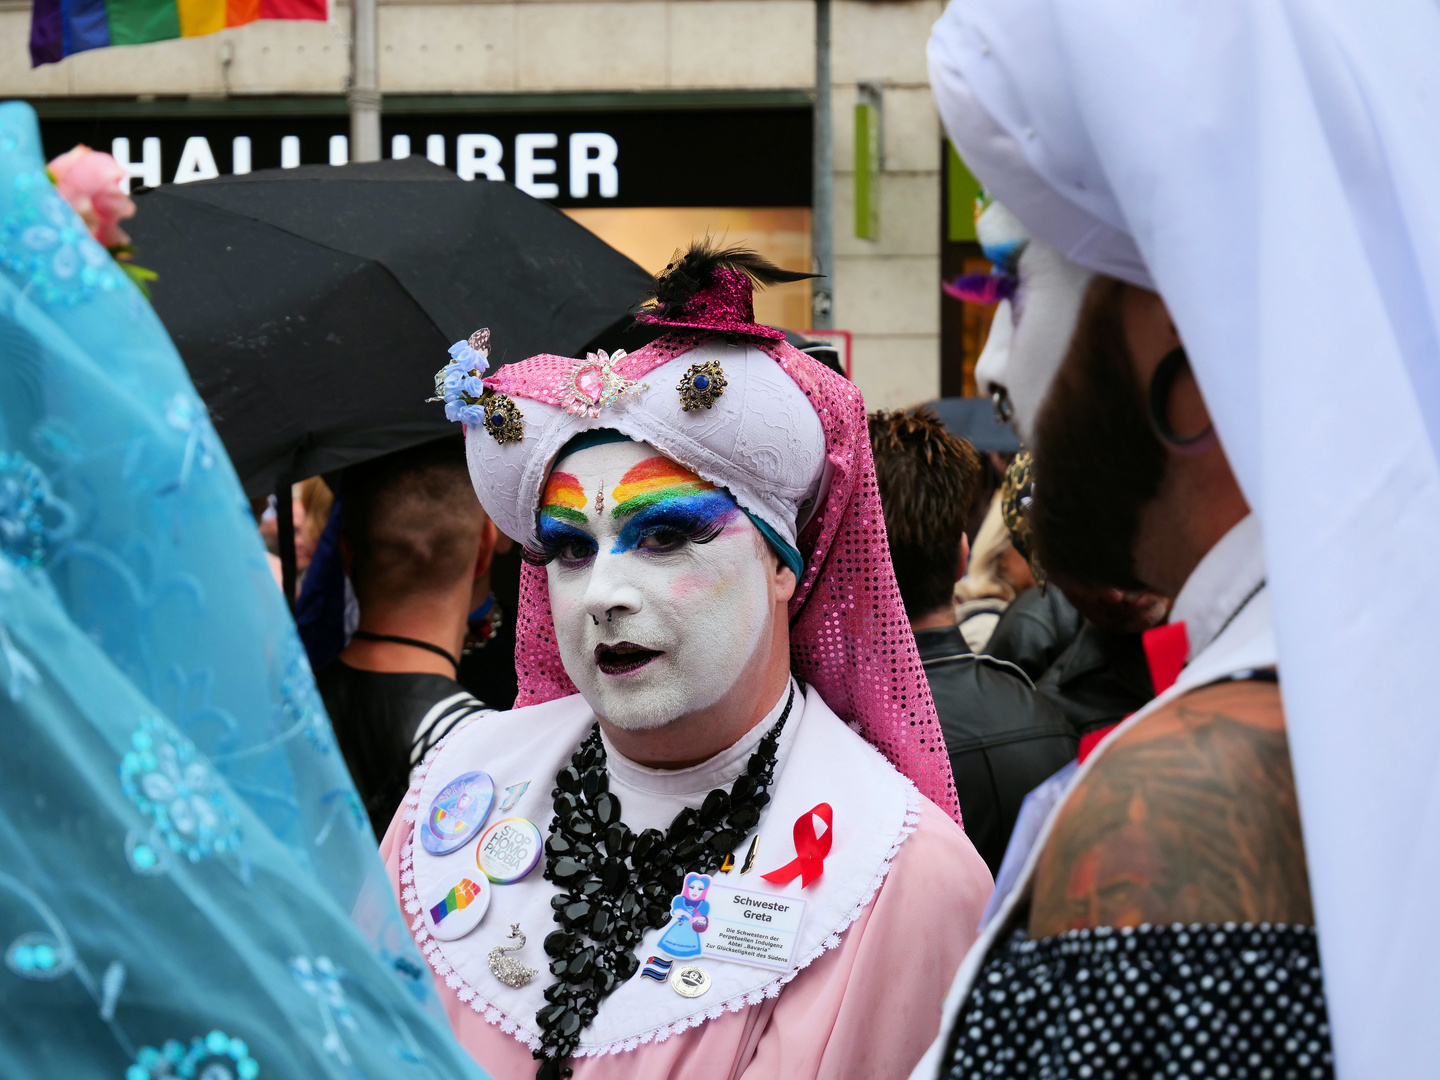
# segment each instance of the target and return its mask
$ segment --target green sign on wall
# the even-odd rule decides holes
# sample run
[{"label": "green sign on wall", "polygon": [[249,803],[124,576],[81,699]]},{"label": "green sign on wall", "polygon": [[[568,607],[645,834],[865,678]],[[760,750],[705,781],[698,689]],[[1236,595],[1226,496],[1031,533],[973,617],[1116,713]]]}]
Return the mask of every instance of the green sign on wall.
[{"label": "green sign on wall", "polygon": [[878,103],[863,101],[855,106],[854,123],[854,185],[855,237],[874,240],[879,238],[880,222],[880,183],[882,159],[881,113]]},{"label": "green sign on wall", "polygon": [[947,239],[952,242],[973,241],[977,239],[974,217],[974,206],[980,190],[980,184],[966,167],[951,143],[946,139],[947,229]]}]

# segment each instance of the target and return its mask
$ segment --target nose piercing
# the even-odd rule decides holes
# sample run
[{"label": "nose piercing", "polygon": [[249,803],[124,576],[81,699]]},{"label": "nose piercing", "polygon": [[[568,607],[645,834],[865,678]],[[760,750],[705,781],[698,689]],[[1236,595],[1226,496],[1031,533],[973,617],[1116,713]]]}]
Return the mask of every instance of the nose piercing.
[{"label": "nose piercing", "polygon": [[613,620],[613,611],[607,611],[607,623],[612,622]]},{"label": "nose piercing", "polygon": [[598,626],[598,618],[592,614],[592,621],[594,625]]},{"label": "nose piercing", "polygon": [[1014,406],[1008,395],[1006,388],[999,386],[995,386],[991,395],[992,404],[997,423],[1002,426],[1007,425],[1012,419],[1014,412]]}]

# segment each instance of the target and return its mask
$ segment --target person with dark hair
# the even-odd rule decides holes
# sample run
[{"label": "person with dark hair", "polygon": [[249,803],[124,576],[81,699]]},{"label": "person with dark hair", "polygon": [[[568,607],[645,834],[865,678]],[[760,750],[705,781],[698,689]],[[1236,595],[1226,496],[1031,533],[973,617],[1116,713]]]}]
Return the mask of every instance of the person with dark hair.
[{"label": "person with dark hair", "polygon": [[964,575],[968,554],[965,517],[982,470],[974,449],[948,431],[930,409],[907,412],[876,412],[869,417],[869,429],[890,551],[900,592],[935,702],[955,778],[966,832],[994,874],[999,866],[1025,794],[1074,758],[1078,741],[1059,710],[1035,692],[1030,678],[1016,665],[973,652],[956,626],[952,599],[955,582]]},{"label": "person with dark hair", "polygon": [[477,500],[466,470],[463,441],[452,437],[347,468],[343,482],[341,551],[360,607],[360,623],[345,650],[316,676],[340,746],[378,837],[383,834],[409,786],[409,773],[429,748],[462,721],[488,709],[456,680],[459,656],[467,634],[475,580],[487,576],[498,533]]}]

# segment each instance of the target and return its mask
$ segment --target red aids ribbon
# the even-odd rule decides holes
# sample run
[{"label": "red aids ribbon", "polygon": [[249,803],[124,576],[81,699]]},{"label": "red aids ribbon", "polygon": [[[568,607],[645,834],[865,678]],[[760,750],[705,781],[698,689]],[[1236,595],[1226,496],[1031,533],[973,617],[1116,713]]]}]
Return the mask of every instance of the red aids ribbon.
[{"label": "red aids ribbon", "polygon": [[[798,817],[793,828],[793,835],[797,856],[794,860],[775,870],[761,876],[766,880],[779,885],[787,884],[797,876],[802,876],[802,888],[807,887],[823,874],[823,861],[830,853],[833,836],[833,810],[829,803],[822,803]],[[816,836],[814,820],[818,815],[825,827],[822,835]]]}]

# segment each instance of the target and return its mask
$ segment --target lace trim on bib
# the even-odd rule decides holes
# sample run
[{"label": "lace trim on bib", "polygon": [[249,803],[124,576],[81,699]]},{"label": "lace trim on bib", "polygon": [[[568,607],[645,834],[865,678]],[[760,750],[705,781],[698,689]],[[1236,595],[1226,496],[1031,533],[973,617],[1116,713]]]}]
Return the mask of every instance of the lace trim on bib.
[{"label": "lace trim on bib", "polygon": [[[629,1051],[652,1042],[660,1042],[728,1012],[738,1012],[765,999],[778,997],[783,986],[827,951],[840,947],[841,936],[873,901],[904,842],[918,828],[921,812],[920,790],[905,777],[906,809],[902,825],[864,894],[821,945],[799,961],[794,968],[761,987],[700,1010],[695,1013],[627,1039],[577,1049],[574,1057],[595,1057]],[[411,775],[412,785],[404,800],[404,820],[411,826],[401,848],[400,873],[401,897],[405,912],[415,918],[410,927],[418,946],[437,976],[472,1010],[532,1051],[540,1046],[540,1039],[523,1029],[516,1020],[491,1003],[459,975],[441,953],[439,941],[434,939],[428,930],[414,881],[415,824],[419,813],[420,793],[432,762],[448,740],[468,725],[467,721],[436,745]]]}]

